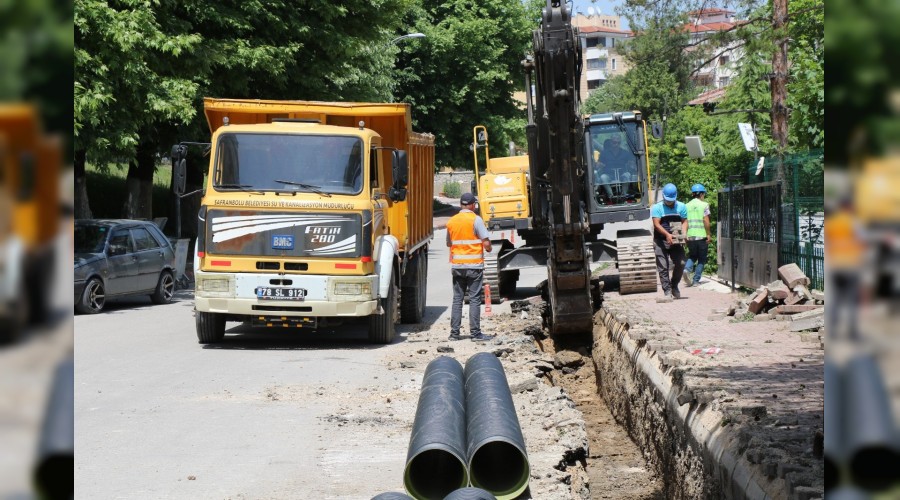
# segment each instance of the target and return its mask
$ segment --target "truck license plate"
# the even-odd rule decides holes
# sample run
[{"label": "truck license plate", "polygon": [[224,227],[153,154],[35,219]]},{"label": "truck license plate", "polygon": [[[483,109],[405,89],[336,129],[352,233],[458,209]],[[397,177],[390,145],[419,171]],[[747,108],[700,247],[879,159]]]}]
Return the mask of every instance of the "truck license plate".
[{"label": "truck license plate", "polygon": [[271,287],[256,287],[256,294],[258,299],[277,300],[304,300],[307,293],[307,289],[299,288]]}]

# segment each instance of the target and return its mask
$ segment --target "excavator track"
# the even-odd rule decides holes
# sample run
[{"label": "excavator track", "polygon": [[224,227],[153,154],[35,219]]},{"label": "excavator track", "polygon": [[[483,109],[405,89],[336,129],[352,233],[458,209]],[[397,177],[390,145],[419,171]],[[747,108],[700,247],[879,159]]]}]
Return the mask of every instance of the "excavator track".
[{"label": "excavator track", "polygon": [[497,304],[502,303],[503,299],[500,293],[500,273],[498,268],[499,262],[498,263],[501,246],[498,241],[491,252],[486,252],[484,256],[484,271],[483,276],[484,284],[489,285],[491,298],[493,304]]},{"label": "excavator track", "polygon": [[619,290],[620,294],[656,292],[658,288],[657,281],[657,271],[652,236],[642,236],[617,238],[617,262],[620,280]]}]

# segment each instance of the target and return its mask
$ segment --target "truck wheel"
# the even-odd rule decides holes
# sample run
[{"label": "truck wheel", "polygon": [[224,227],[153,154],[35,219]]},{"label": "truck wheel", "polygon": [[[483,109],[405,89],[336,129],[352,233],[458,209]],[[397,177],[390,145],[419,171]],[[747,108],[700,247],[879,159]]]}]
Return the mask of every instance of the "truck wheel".
[{"label": "truck wheel", "polygon": [[105,289],[102,281],[98,278],[91,278],[86,285],[81,297],[76,307],[79,312],[85,314],[95,314],[101,312],[105,305]]},{"label": "truck wheel", "polygon": [[209,344],[219,342],[224,338],[225,326],[225,318],[223,314],[200,312],[196,312],[196,328],[199,344]]},{"label": "truck wheel", "polygon": [[155,304],[165,304],[170,303],[174,294],[175,286],[175,281],[172,272],[164,269],[160,274],[157,286],[154,292],[150,297],[152,302]]},{"label": "truck wheel", "polygon": [[381,344],[388,344],[392,342],[395,334],[395,325],[397,314],[397,307],[396,292],[397,286],[392,283],[389,289],[388,296],[381,299],[381,306],[384,311],[382,315],[374,314],[370,316],[368,337],[370,342]]},{"label": "truck wheel", "polygon": [[401,322],[405,324],[421,322],[424,314],[426,296],[427,276],[427,257],[420,253],[415,258],[413,265],[409,271],[412,275],[407,277],[405,286],[401,289],[400,302]]}]

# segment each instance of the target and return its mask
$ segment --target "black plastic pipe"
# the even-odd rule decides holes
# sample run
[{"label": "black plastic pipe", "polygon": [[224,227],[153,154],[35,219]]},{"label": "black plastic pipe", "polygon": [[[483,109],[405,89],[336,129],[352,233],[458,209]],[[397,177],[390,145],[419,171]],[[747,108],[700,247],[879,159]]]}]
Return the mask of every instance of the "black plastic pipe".
[{"label": "black plastic pipe", "polygon": [[404,474],[404,485],[408,493],[416,499],[441,499],[453,491],[468,485],[469,477],[465,461],[466,439],[466,413],[463,371],[459,361],[442,355],[430,362],[426,368],[412,430]]},{"label": "black plastic pipe", "polygon": [[467,488],[458,489],[446,496],[443,500],[497,500],[495,496],[489,492],[480,488],[470,487],[465,487]]},{"label": "black plastic pipe", "polygon": [[34,472],[35,485],[41,498],[72,498],[74,494],[74,365],[72,357],[59,363],[55,372],[43,422],[43,426],[38,447],[38,459]]},{"label": "black plastic pipe", "polygon": [[403,493],[397,492],[385,492],[375,496],[370,500],[413,500],[413,498]]},{"label": "black plastic pipe", "polygon": [[501,363],[493,354],[484,352],[472,356],[467,362],[465,368],[465,391],[467,444],[467,462],[472,486],[489,491],[500,500],[516,498],[527,488],[530,474],[526,448],[507,380]]},{"label": "black plastic pipe", "polygon": [[840,475],[842,467],[846,459],[846,455],[844,451],[844,438],[845,432],[843,418],[844,407],[846,403],[843,393],[843,374],[841,368],[826,359],[824,367],[825,399],[824,457],[824,487],[826,492],[837,486],[840,482]]},{"label": "black plastic pipe", "polygon": [[846,434],[846,450],[849,461],[850,471],[856,485],[868,490],[882,490],[897,482],[897,471],[900,471],[900,457],[897,432],[891,413],[889,396],[874,358],[868,354],[862,354],[850,360],[845,367],[845,397],[844,414]]}]

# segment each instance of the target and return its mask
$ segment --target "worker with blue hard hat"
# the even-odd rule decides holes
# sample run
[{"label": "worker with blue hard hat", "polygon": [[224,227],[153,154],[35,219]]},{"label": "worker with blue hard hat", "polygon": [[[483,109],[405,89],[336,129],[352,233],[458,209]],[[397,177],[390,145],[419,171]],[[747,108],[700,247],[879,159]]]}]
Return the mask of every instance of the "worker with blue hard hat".
[{"label": "worker with blue hard hat", "polygon": [[702,276],[702,272],[707,260],[708,248],[711,241],[710,218],[710,208],[709,203],[705,202],[706,189],[702,184],[698,183],[692,186],[691,190],[693,199],[686,204],[688,217],[687,242],[689,256],[686,263],[683,279],[688,287],[698,285]]},{"label": "worker with blue hard hat", "polygon": [[684,247],[673,234],[680,231],[681,236],[687,232],[688,216],[685,203],[677,201],[677,189],[674,184],[669,183],[664,186],[662,191],[663,199],[651,206],[651,213],[654,229],[654,249],[660,281],[664,294],[664,300],[677,299],[681,297],[678,285],[684,271],[685,257]]}]

